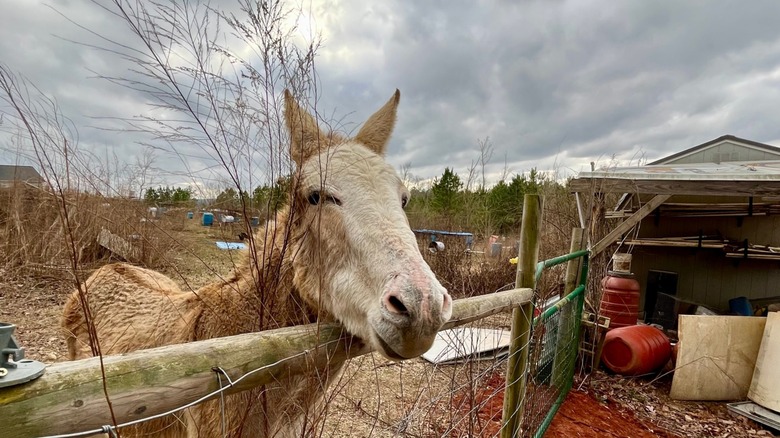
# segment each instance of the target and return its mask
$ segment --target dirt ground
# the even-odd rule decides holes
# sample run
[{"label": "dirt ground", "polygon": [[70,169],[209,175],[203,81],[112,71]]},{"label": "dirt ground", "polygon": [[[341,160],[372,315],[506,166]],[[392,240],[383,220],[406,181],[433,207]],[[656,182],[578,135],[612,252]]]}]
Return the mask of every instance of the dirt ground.
[{"label": "dirt ground", "polygon": [[[438,437],[496,436],[500,423],[505,363],[500,361],[474,362],[459,366],[434,366],[420,359],[396,363],[371,354],[351,361],[328,395],[330,401],[321,430],[321,436],[393,437],[397,436]],[[670,400],[668,396],[671,378],[622,378],[599,371],[585,379],[579,378],[545,436],[550,437],[772,437],[770,433],[746,418],[732,415],[723,403],[683,402]],[[73,285],[73,276],[68,271],[49,268],[20,271],[0,268],[0,321],[17,324],[16,338],[25,349],[28,358],[48,363],[66,360],[66,347],[59,329],[59,318],[62,306]],[[224,274],[231,268],[235,252],[216,250],[214,240],[227,238],[233,233],[188,224],[178,240],[181,246],[168,253],[169,267],[162,270],[183,285],[199,287],[218,274]],[[488,322],[493,326],[509,327],[508,317],[498,317]]]},{"label": "dirt ground", "polygon": [[603,404],[598,401],[590,394],[576,390],[571,392],[562,406],[545,435],[547,437],[571,437],[616,438],[625,437],[648,438],[654,437],[675,438],[679,436],[662,430],[651,424],[644,423],[624,407],[618,404],[614,405]]}]

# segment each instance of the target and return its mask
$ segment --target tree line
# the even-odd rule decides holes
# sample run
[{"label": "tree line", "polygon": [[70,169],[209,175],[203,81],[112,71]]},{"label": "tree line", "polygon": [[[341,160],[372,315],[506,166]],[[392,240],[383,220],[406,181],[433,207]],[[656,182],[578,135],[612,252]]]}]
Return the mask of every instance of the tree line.
[{"label": "tree line", "polygon": [[173,206],[187,204],[194,201],[193,192],[191,188],[171,187],[167,187],[149,188],[145,190],[144,199],[149,205],[166,206]]},{"label": "tree line", "polygon": [[[522,215],[522,202],[525,194],[556,194],[564,197],[568,196],[565,186],[535,169],[502,179],[491,187],[480,186],[470,190],[460,176],[448,166],[439,177],[434,178],[430,186],[411,185],[411,198],[406,208],[412,227],[470,231],[482,234],[515,234],[519,232]],[[244,205],[253,214],[265,215],[276,212],[287,204],[291,180],[290,176],[280,178],[276,183],[258,186],[249,192],[230,187],[220,192],[210,207],[239,212],[243,211]],[[193,200],[192,190],[188,188],[159,187],[148,189],[144,197],[148,203],[161,206],[182,204]]]},{"label": "tree line", "polygon": [[470,231],[479,233],[502,234],[514,234],[519,233],[522,215],[522,202],[525,194],[556,194],[568,196],[565,186],[535,169],[509,177],[503,178],[491,187],[481,186],[470,190],[458,174],[446,167],[442,175],[434,179],[429,189],[413,188],[411,199],[407,208],[407,214],[413,227],[420,227]]}]

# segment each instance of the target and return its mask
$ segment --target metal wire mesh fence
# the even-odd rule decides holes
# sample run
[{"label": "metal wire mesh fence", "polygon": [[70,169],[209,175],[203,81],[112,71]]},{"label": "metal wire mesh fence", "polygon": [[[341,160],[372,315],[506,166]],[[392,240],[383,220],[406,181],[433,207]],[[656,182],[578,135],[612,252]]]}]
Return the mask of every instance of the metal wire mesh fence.
[{"label": "metal wire mesh fence", "polygon": [[567,395],[572,385],[575,364],[577,360],[581,318],[584,298],[584,286],[580,286],[563,299],[534,319],[532,330],[526,391],[523,400],[521,427],[522,436],[542,437],[555,414]]}]

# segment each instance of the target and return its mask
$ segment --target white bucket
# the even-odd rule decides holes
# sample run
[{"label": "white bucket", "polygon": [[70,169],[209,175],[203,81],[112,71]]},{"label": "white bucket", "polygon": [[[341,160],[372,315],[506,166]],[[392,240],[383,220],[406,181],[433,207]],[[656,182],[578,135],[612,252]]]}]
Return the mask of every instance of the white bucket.
[{"label": "white bucket", "polygon": [[613,266],[613,271],[618,272],[631,273],[631,265],[632,255],[627,253],[616,253],[612,256]]}]

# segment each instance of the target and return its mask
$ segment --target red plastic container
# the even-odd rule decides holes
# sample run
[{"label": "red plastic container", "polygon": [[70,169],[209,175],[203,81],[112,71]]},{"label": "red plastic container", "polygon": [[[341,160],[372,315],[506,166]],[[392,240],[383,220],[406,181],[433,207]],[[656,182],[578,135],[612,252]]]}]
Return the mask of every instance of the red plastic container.
[{"label": "red plastic container", "polygon": [[645,325],[634,325],[611,330],[606,334],[602,352],[602,362],[613,372],[623,375],[639,375],[656,371],[667,363],[671,356],[671,344],[669,338],[660,330],[654,327]]},{"label": "red plastic container", "polygon": [[600,305],[600,316],[610,317],[610,329],[636,325],[639,312],[640,287],[638,281],[634,278],[633,274],[627,273],[610,272],[601,280],[602,293],[602,297]]}]

